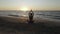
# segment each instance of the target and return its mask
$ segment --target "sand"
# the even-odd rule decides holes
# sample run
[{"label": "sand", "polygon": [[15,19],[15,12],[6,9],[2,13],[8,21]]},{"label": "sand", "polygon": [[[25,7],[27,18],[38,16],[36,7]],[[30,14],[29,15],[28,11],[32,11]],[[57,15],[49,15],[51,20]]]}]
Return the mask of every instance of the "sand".
[{"label": "sand", "polygon": [[9,17],[4,17],[0,16],[0,34],[59,34],[60,32],[60,27],[59,22],[52,21],[47,19],[41,19],[43,18],[37,19],[33,19],[33,23],[31,25],[30,23],[28,19],[29,18],[19,17],[13,17],[7,16]]}]

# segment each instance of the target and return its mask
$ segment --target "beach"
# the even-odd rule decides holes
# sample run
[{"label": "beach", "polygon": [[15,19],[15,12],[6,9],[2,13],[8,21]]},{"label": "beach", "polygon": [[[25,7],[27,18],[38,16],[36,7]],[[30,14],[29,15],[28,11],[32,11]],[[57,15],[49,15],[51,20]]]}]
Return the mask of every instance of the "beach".
[{"label": "beach", "polygon": [[59,22],[51,21],[50,19],[50,21],[46,19],[42,19],[42,18],[38,20],[39,19],[33,19],[33,23],[31,25],[28,18],[20,17],[12,17],[8,16],[6,17],[0,16],[0,33],[3,34],[59,34],[60,32],[60,27]]}]

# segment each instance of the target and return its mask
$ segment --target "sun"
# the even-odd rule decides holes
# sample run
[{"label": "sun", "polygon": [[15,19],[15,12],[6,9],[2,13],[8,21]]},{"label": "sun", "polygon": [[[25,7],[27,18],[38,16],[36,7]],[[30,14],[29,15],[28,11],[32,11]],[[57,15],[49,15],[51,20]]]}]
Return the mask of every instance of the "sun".
[{"label": "sun", "polygon": [[30,10],[26,7],[23,7],[19,9],[23,11],[27,11]]}]

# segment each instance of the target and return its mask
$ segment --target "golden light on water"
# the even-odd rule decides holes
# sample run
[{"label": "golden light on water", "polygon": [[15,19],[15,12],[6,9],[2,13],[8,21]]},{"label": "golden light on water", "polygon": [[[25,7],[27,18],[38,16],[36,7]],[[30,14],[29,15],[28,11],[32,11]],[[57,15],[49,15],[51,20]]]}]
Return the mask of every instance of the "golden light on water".
[{"label": "golden light on water", "polygon": [[28,15],[23,15],[25,17]]}]

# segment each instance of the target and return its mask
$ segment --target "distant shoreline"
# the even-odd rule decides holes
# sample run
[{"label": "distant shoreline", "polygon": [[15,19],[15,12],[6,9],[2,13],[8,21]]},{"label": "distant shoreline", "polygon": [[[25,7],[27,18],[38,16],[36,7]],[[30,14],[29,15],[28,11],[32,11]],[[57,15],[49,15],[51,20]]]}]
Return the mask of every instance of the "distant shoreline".
[{"label": "distant shoreline", "polygon": [[[32,10],[35,11],[60,11],[60,10]],[[20,10],[0,10],[1,11],[22,11]]]}]

